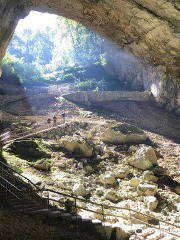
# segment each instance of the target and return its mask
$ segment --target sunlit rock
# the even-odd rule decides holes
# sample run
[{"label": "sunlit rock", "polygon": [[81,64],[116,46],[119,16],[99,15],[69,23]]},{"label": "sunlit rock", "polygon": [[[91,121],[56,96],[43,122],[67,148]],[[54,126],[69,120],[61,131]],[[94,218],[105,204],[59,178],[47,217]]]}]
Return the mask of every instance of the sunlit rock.
[{"label": "sunlit rock", "polygon": [[104,185],[108,186],[109,185],[114,186],[116,184],[116,180],[114,174],[110,172],[111,173],[104,174],[106,175],[101,176],[101,181]]},{"label": "sunlit rock", "polygon": [[118,169],[115,173],[115,177],[118,178],[122,178],[120,179],[126,178],[129,173],[129,170],[128,169],[124,167],[125,168]]},{"label": "sunlit rock", "polygon": [[156,165],[158,165],[157,161],[157,157],[155,153],[155,152],[152,147],[148,147],[144,146],[137,150],[137,151],[134,157],[132,158],[131,159],[129,163],[133,166],[139,169],[143,170],[147,170],[151,168]]},{"label": "sunlit rock", "polygon": [[136,178],[132,178],[129,183],[129,186],[132,187],[137,187],[139,185],[140,181],[140,179]]},{"label": "sunlit rock", "polygon": [[34,164],[34,168],[39,169],[37,170],[48,171],[50,170],[50,164],[44,160],[39,160]]},{"label": "sunlit rock", "polygon": [[137,188],[137,194],[140,196],[154,196],[157,192],[157,186],[148,184],[139,184]]},{"label": "sunlit rock", "polygon": [[157,208],[158,202],[157,198],[153,196],[148,196],[144,198],[145,205],[148,207],[149,211],[153,211]]},{"label": "sunlit rock", "polygon": [[178,186],[175,188],[175,192],[180,195],[180,186]]},{"label": "sunlit rock", "polygon": [[140,129],[132,125],[124,123],[119,123],[106,130],[104,132],[101,136],[101,140],[107,143],[116,144],[125,144],[129,143],[133,144],[136,143],[140,143],[144,142],[147,138],[144,132]]},{"label": "sunlit rock", "polygon": [[89,194],[87,190],[85,188],[83,184],[75,184],[73,188],[73,194],[77,195],[75,196],[80,196],[84,197],[88,195]]},{"label": "sunlit rock", "polygon": [[117,192],[115,190],[112,190],[108,191],[105,195],[105,197],[108,201],[109,200],[113,202],[118,202],[119,200],[118,195],[117,197]]},{"label": "sunlit rock", "polygon": [[85,139],[79,136],[75,136],[71,137],[66,136],[66,137],[61,138],[60,145],[62,147],[68,150],[68,151],[73,152],[77,154],[81,154],[86,157],[90,157],[93,156],[93,148],[92,144],[91,144]]},{"label": "sunlit rock", "polygon": [[159,179],[155,176],[153,175],[155,174],[151,171],[145,171],[143,174],[143,179],[148,181],[157,182],[158,180]]}]

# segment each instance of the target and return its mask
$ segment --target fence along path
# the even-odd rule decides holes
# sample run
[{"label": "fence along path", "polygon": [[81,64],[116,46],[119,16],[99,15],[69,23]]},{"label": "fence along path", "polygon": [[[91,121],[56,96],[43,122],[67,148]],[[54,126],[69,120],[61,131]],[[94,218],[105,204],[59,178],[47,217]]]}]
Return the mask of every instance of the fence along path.
[{"label": "fence along path", "polygon": [[[51,215],[64,218],[69,218],[72,220],[77,222],[81,220],[88,221],[95,225],[102,226],[106,233],[108,228],[113,228],[112,224],[108,223],[106,219],[109,217],[113,217],[118,219],[122,218],[122,215],[118,214],[119,211],[127,211],[129,214],[130,225],[119,226],[115,223],[114,227],[126,230],[124,231],[130,235],[135,234],[137,240],[142,237],[151,240],[165,240],[180,239],[180,225],[176,225],[172,223],[163,220],[140,212],[130,208],[123,208],[114,206],[106,205],[101,204],[77,197],[71,193],[66,193],[58,191],[54,191],[50,189],[41,189],[32,182],[30,180],[14,170],[6,164],[0,161],[0,196],[3,192],[7,201],[9,195],[11,196],[10,201],[12,197],[19,201],[18,204],[22,207],[18,210],[25,211],[29,214],[34,214],[32,215],[41,214],[51,216]],[[73,216],[69,213],[65,213],[60,211],[56,209],[56,211],[52,210],[52,203],[56,203],[64,205],[67,204],[50,196],[53,194],[55,194],[60,197],[65,197],[71,201],[71,203],[75,210],[75,215]],[[102,216],[102,221],[97,220],[85,219],[78,215],[79,210],[84,210],[88,212],[94,213]],[[31,206],[30,210],[26,209],[29,203],[26,202],[26,197],[30,195],[31,192],[32,201],[36,200],[36,203],[40,209],[36,210],[37,206]],[[10,131],[0,135],[1,140],[3,144],[14,140],[6,140],[10,133]],[[145,217],[148,219],[154,220],[159,223],[157,225],[151,224],[147,221],[143,221],[139,216],[137,219],[137,215]],[[25,137],[29,137],[42,132],[47,131],[50,129],[46,129],[24,136]],[[82,202],[86,203],[86,207],[81,207],[77,202]],[[92,210],[95,206],[101,208],[98,211]],[[107,213],[107,211],[115,211],[116,213]],[[43,193],[47,193],[47,197],[43,197]],[[87,207],[87,204],[92,205],[93,208]],[[43,200],[45,200],[46,205],[44,209],[44,207]],[[19,188],[19,181],[22,187],[23,188]],[[134,225],[134,222],[139,223]],[[16,205],[13,207],[17,207]]]}]

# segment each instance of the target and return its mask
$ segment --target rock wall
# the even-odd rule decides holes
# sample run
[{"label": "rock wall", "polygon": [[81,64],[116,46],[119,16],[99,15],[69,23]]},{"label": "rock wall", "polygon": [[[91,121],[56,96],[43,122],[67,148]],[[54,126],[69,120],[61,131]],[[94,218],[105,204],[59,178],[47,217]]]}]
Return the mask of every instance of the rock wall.
[{"label": "rock wall", "polygon": [[108,41],[104,41],[106,42],[103,44],[107,54],[106,55],[107,62],[106,69],[107,74],[114,78],[118,79],[118,81],[128,85],[133,89],[139,91],[151,91],[156,100],[157,105],[161,107],[165,107],[170,111],[174,110],[176,114],[180,114],[180,84],[177,77],[173,78],[171,74],[167,73],[165,67],[161,66],[156,66],[152,64],[147,64],[141,59],[136,57],[131,54]]},{"label": "rock wall", "polygon": [[[57,0],[0,0],[0,15],[1,19],[0,26],[0,63],[4,55],[14,30],[17,24],[19,19],[24,17],[28,14],[30,10],[34,10],[52,13],[73,19],[82,23],[113,42],[133,53],[134,55],[148,63],[154,64],[160,68],[165,69],[161,75],[162,80],[161,83],[163,94],[161,94],[161,101],[169,109],[176,109],[180,106],[179,102],[180,68],[179,69],[180,61],[180,2],[171,0],[112,0],[63,0],[65,1]],[[150,70],[150,76],[152,71]],[[173,100],[171,97],[173,94]]]},{"label": "rock wall", "polygon": [[85,91],[87,92],[77,92],[65,95],[63,95],[64,98],[73,102],[81,104],[89,105],[94,102],[109,101],[119,101],[117,100],[126,101],[153,101],[153,99],[150,93],[146,92],[138,92],[132,91],[134,92],[115,91],[105,91],[91,92]]}]

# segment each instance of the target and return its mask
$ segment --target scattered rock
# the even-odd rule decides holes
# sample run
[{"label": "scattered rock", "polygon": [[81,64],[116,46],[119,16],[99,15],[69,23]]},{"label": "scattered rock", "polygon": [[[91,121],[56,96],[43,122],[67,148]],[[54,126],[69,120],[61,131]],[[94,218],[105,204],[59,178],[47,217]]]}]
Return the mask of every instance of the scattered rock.
[{"label": "scattered rock", "polygon": [[178,186],[175,188],[175,192],[179,195],[180,195],[180,186]]},{"label": "scattered rock", "polygon": [[136,178],[132,178],[129,183],[129,186],[132,187],[137,187],[139,185],[140,181],[140,179]]},{"label": "scattered rock", "polygon": [[118,123],[112,127],[104,131],[104,132],[101,136],[101,140],[107,143],[116,144],[127,144],[132,143],[130,144],[137,143],[143,143],[147,138],[144,132],[140,129],[132,125],[124,123]]},{"label": "scattered rock", "polygon": [[116,183],[116,180],[114,176],[114,174],[110,173],[105,174],[102,178],[102,183],[106,185],[113,185],[113,187]]},{"label": "scattered rock", "polygon": [[157,190],[157,186],[148,184],[139,184],[137,188],[137,194],[140,196],[154,196],[156,194]]},{"label": "scattered rock", "polygon": [[167,174],[166,169],[162,168],[164,167],[159,166],[155,166],[155,168],[154,166],[152,170],[154,173],[155,174],[159,176],[163,176]]},{"label": "scattered rock", "polygon": [[108,201],[109,200],[113,202],[118,202],[119,200],[117,194],[118,193],[114,190],[112,190],[108,191],[105,195],[105,197]]},{"label": "scattered rock", "polygon": [[93,168],[89,165],[87,166],[86,167],[86,171],[88,172],[92,172],[93,170]]},{"label": "scattered rock", "polygon": [[143,179],[148,181],[157,182],[158,180],[159,179],[155,176],[153,175],[155,174],[151,171],[145,171],[143,174]]},{"label": "scattered rock", "polygon": [[73,188],[73,194],[77,195],[75,196],[80,196],[84,197],[88,195],[89,194],[85,188],[84,185],[80,184],[75,184]]},{"label": "scattered rock", "polygon": [[152,147],[144,147],[144,146],[137,150],[137,151],[134,158],[129,161],[129,164],[139,169],[143,170],[147,170],[151,168],[155,165],[158,165],[157,160],[156,154],[155,153]]},{"label": "scattered rock", "polygon": [[34,168],[39,169],[37,170],[48,171],[50,170],[50,164],[44,160],[40,160],[36,161],[36,163],[34,164]]},{"label": "scattered rock", "polygon": [[104,191],[100,188],[97,188],[96,190],[96,194],[99,196],[103,196],[104,195]]},{"label": "scattered rock", "polygon": [[83,138],[80,136],[75,135],[75,136],[72,137],[68,136],[61,138],[60,145],[62,147],[66,149],[71,152],[78,153],[76,154],[81,154],[86,157],[90,157],[93,156],[93,148],[92,144],[91,144],[84,138]]},{"label": "scattered rock", "polygon": [[148,207],[149,211],[153,211],[157,208],[158,202],[157,198],[153,196],[148,196],[144,198],[145,205]]},{"label": "scattered rock", "polygon": [[122,168],[118,170],[117,171],[115,174],[116,179],[117,178],[122,178],[120,179],[126,178],[129,173],[129,170],[126,168]]}]

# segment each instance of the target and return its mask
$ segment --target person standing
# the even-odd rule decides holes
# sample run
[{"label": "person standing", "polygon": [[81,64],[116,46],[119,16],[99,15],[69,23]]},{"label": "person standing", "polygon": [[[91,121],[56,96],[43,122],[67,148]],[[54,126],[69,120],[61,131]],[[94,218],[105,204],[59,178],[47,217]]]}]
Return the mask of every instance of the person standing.
[{"label": "person standing", "polygon": [[56,127],[57,125],[57,119],[56,115],[54,115],[53,120],[53,127]]},{"label": "person standing", "polygon": [[50,128],[51,126],[51,119],[49,117],[47,120],[48,127]]},{"label": "person standing", "polygon": [[62,113],[61,116],[63,120],[63,123],[65,123],[66,114],[64,113]]}]

